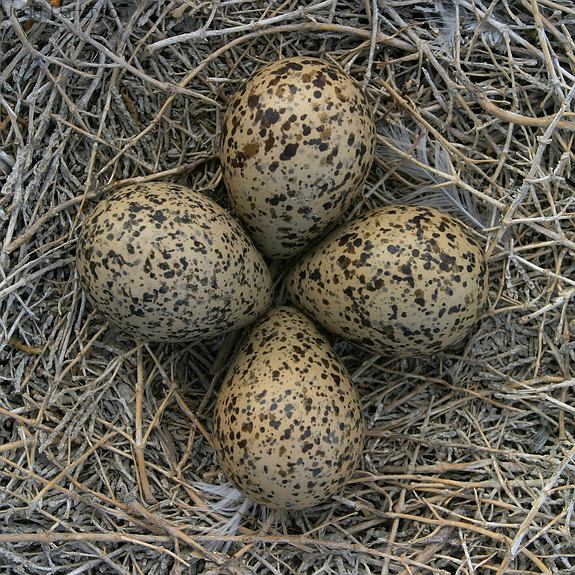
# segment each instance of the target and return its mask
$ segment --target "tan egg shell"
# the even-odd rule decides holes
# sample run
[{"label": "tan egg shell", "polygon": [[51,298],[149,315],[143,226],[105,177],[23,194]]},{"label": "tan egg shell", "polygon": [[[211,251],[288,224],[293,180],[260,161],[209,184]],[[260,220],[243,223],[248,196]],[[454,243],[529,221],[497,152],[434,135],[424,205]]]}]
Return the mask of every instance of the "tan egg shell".
[{"label": "tan egg shell", "polygon": [[388,353],[398,356],[415,356],[433,353],[455,342],[464,336],[474,324],[484,305],[487,294],[487,267],[482,249],[468,231],[455,219],[437,209],[411,206],[392,206],[368,212],[339,228],[296,264],[288,279],[289,298],[327,329],[353,342],[377,353]]},{"label": "tan egg shell", "polygon": [[238,223],[222,208],[210,199],[183,186],[163,183],[151,183],[126,186],[98,203],[85,222],[78,240],[77,267],[80,282],[89,300],[112,324],[139,337],[155,341],[180,341],[214,336],[250,323],[265,311],[271,302],[272,286],[270,274],[262,258]]},{"label": "tan egg shell", "polygon": [[217,399],[214,418],[214,444],[220,465],[227,476],[249,498],[273,508],[298,509],[314,506],[338,492],[351,474],[363,450],[364,422],[357,393],[347,373],[328,343],[308,318],[293,308],[283,307],[272,311],[255,326],[231,365]]},{"label": "tan egg shell", "polygon": [[261,250],[270,257],[288,257],[305,248],[333,224],[360,191],[372,163],[375,141],[375,128],[369,104],[357,82],[335,65],[317,58],[298,57],[280,60],[258,70],[239,90],[231,102],[223,122],[220,149],[223,178],[234,208]]}]

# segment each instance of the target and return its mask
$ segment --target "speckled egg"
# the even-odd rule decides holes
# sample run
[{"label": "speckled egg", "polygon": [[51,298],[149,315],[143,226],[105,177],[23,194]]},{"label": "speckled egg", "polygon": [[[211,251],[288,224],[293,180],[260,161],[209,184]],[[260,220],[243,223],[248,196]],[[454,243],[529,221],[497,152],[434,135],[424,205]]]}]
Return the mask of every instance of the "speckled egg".
[{"label": "speckled egg", "polygon": [[483,251],[471,234],[460,222],[437,209],[411,206],[391,206],[368,212],[339,228],[317,246],[296,265],[288,277],[289,298],[332,332],[373,352],[398,356],[419,356],[436,352],[462,338],[474,324],[484,305],[487,293],[487,267]]},{"label": "speckled egg", "polygon": [[272,508],[299,509],[314,506],[338,492],[352,473],[363,450],[364,422],[357,393],[345,369],[324,337],[307,317],[293,308],[281,307],[272,311],[256,325],[241,347],[227,373],[217,399],[214,420],[214,444],[219,462],[226,475],[249,498]]},{"label": "speckled egg", "polygon": [[85,222],[78,239],[77,254],[77,267],[79,279],[88,299],[112,324],[140,338],[155,341],[180,341],[211,337],[248,324],[262,314],[271,303],[272,289],[271,277],[262,257],[241,227],[224,209],[205,196],[180,185],[160,183],[128,185],[98,203]]},{"label": "speckled egg", "polygon": [[375,142],[375,130],[371,111],[365,96],[357,82],[337,66],[317,58],[297,57],[277,61],[258,70],[239,90],[229,105],[222,127],[220,151],[223,178],[233,205],[256,243],[268,257],[287,258],[302,250],[332,226],[362,188],[372,162]]}]

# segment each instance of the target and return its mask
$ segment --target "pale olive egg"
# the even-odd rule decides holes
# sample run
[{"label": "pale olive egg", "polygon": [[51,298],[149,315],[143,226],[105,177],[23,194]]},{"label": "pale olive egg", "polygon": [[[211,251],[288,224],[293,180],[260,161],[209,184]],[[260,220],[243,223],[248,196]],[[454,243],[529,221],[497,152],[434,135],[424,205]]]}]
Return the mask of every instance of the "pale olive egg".
[{"label": "pale olive egg", "polygon": [[233,206],[257,245],[268,257],[287,258],[304,249],[333,225],[361,190],[372,162],[375,142],[375,129],[370,107],[358,83],[335,64],[313,57],[297,57],[280,60],[259,69],[237,92],[230,104],[223,122],[220,149],[223,178]]},{"label": "pale olive egg", "polygon": [[211,337],[248,324],[262,314],[271,303],[272,289],[271,277],[263,259],[239,224],[220,206],[205,196],[182,186],[163,183],[134,184],[123,188],[98,203],[86,219],[78,239],[77,252],[77,267],[79,279],[89,301],[114,325],[136,337],[154,341],[182,341]]},{"label": "pale olive egg", "polygon": [[340,491],[353,472],[362,452],[365,425],[357,393],[345,369],[325,338],[308,318],[294,308],[282,307],[272,311],[257,324],[242,345],[227,373],[217,399],[214,418],[214,444],[218,460],[225,474],[249,498],[272,508],[299,509],[314,506]]},{"label": "pale olive egg", "polygon": [[467,229],[453,217],[433,208],[409,206],[391,206],[368,212],[337,229],[294,266],[289,276],[288,287],[290,299],[329,330],[352,342],[377,353],[399,356],[420,356],[436,352],[456,342],[469,332],[483,309],[487,294],[487,266],[482,248]]}]

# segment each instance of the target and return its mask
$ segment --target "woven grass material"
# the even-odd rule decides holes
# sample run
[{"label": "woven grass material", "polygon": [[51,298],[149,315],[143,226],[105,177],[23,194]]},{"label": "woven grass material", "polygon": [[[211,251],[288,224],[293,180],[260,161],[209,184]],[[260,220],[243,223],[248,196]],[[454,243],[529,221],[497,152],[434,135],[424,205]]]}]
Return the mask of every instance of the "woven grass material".
[{"label": "woven grass material", "polygon": [[[71,0],[1,0],[0,45],[0,572],[28,574],[65,573],[139,574],[418,573],[571,573],[575,572],[573,344],[575,285],[572,160],[575,131],[575,9],[571,0],[413,0],[287,2]],[[335,338],[333,343],[361,392],[369,429],[361,466],[340,496],[307,513],[271,514],[240,499],[222,477],[210,445],[210,415],[220,378],[241,334],[187,345],[138,345],[128,336],[109,327],[85,302],[74,272],[75,241],[84,217],[93,202],[124,183],[165,180],[188,185],[226,203],[216,152],[222,114],[232,93],[253,70],[280,57],[311,54],[338,62],[363,84],[374,110],[379,135],[376,159],[363,194],[346,217],[394,201],[440,206],[469,223],[486,245],[491,271],[488,307],[478,327],[463,344],[428,359],[399,361],[367,354]],[[276,270],[279,302],[283,276]]]}]

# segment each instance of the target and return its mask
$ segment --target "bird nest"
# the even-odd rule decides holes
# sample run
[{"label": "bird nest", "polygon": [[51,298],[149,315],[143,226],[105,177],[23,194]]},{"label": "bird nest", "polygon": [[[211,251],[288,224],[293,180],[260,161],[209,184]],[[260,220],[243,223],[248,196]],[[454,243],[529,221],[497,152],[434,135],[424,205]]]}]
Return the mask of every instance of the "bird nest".
[{"label": "bird nest", "polygon": [[[571,0],[376,0],[272,1],[1,0],[0,39],[0,569],[3,573],[240,574],[372,574],[571,573],[575,572],[573,346],[575,283],[572,161],[575,132],[575,9]],[[265,63],[290,55],[319,55],[344,67],[365,88],[377,125],[377,154],[362,195],[345,217],[392,202],[438,206],[471,225],[484,243],[490,264],[489,302],[479,324],[464,342],[430,358],[399,360],[365,353],[334,337],[333,344],[361,393],[368,429],[361,465],[338,496],[307,512],[275,513],[244,500],[223,478],[210,443],[211,414],[216,392],[240,334],[180,345],[138,344],[106,323],[85,301],[74,271],[75,242],[84,217],[95,202],[126,183],[164,181],[185,184],[226,204],[216,152],[223,112],[233,92],[250,73]],[[275,269],[278,298],[282,295],[283,270]]]}]

